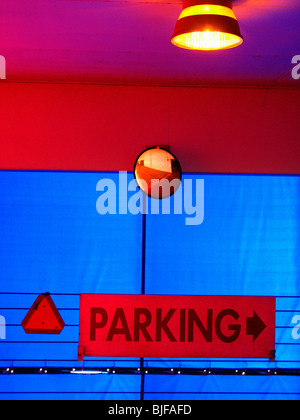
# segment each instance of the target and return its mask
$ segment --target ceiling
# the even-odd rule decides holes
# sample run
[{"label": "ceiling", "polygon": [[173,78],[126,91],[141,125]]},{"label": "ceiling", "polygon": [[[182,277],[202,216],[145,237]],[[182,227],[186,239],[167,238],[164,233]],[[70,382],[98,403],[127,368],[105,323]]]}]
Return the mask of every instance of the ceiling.
[{"label": "ceiling", "polygon": [[7,81],[42,81],[111,84],[179,86],[271,86],[290,86],[297,89],[300,83],[291,77],[292,57],[300,53],[300,0],[234,0],[234,7],[245,41],[243,45],[233,50],[206,53],[183,50],[172,45],[170,39],[177,19],[182,9],[182,0],[1,0],[0,11],[0,55],[5,56],[7,69]]}]

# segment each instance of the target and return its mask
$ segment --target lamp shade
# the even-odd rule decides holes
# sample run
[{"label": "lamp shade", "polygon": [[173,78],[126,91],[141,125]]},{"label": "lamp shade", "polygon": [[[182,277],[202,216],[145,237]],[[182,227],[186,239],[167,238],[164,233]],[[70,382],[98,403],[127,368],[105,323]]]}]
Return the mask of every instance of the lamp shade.
[{"label": "lamp shade", "polygon": [[174,45],[182,48],[196,50],[203,50],[205,51],[227,49],[237,47],[243,43],[243,38],[241,34],[239,24],[235,15],[232,9],[232,0],[183,0],[183,10],[177,22],[174,33],[171,40]]}]

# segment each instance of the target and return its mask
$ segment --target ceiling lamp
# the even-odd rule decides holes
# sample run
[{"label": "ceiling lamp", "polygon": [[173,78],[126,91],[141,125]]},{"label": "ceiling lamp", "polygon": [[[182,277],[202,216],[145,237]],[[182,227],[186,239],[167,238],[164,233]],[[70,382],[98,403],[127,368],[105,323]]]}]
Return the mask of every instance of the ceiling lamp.
[{"label": "ceiling lamp", "polygon": [[208,51],[226,49],[237,47],[243,43],[243,37],[242,37],[237,19],[232,9],[232,0],[183,0],[183,10],[177,22],[172,39],[172,43],[176,46],[187,49]]}]

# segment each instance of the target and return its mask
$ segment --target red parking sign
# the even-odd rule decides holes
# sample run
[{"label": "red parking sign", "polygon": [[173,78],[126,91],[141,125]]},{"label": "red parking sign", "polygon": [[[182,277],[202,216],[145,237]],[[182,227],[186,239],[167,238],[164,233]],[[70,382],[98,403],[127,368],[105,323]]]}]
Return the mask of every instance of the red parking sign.
[{"label": "red parking sign", "polygon": [[142,357],[183,357],[216,358],[269,358],[271,353],[275,348],[275,297],[191,296],[144,295],[81,295],[80,312],[79,356]]}]

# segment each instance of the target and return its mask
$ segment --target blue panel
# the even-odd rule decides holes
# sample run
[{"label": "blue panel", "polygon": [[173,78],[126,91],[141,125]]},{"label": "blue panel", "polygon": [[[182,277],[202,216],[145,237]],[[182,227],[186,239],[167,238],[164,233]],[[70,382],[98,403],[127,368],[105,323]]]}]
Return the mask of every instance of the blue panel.
[{"label": "blue panel", "polygon": [[[100,179],[107,178],[114,181],[118,188],[119,174],[108,173],[25,172],[2,171],[0,175],[0,315],[6,319],[6,339],[0,341],[0,366],[53,366],[78,367],[82,365],[77,359],[79,320],[79,293],[140,293],[142,266],[142,215],[121,214],[100,216],[95,209],[98,193],[95,186]],[[284,368],[300,368],[300,339],[293,338],[293,317],[300,314],[300,178],[287,176],[185,175],[184,180],[191,179],[193,184],[193,202],[185,195],[189,186],[183,182],[183,214],[147,214],[146,222],[146,294],[236,295],[263,295],[280,296],[276,301],[276,364],[263,360],[145,359],[145,366],[189,367]],[[146,399],[257,398],[284,398],[299,399],[299,378],[285,377],[217,377],[155,376],[147,375],[145,385]],[[140,376],[112,376],[82,377],[49,375],[45,376],[0,375],[0,398],[76,398],[139,399]],[[66,324],[61,336],[27,336],[20,325],[38,293],[50,292]],[[139,366],[139,359],[86,358],[85,367]],[[196,179],[204,179],[205,190],[204,203],[205,217],[203,223],[197,226],[189,225],[197,214],[187,214],[192,205],[196,206],[201,219],[201,203],[196,201]]]},{"label": "blue panel", "polygon": [[[187,221],[193,219],[183,211],[182,215],[147,215],[147,248],[146,292],[159,294],[238,295],[300,296],[300,220],[300,177],[264,176],[202,175],[186,175],[183,180],[183,197],[185,198],[185,181],[192,178],[194,206],[197,198],[195,185],[197,179],[204,179],[205,190],[204,201],[205,216],[203,223],[197,226],[186,226]],[[198,205],[199,213],[202,205]]]},{"label": "blue panel", "polygon": [[5,400],[13,399],[18,400],[54,400],[106,400],[139,399],[140,391],[140,382],[141,380],[139,376],[117,375],[56,375],[39,374],[35,375],[0,375],[0,399]]},{"label": "blue panel", "polygon": [[[217,295],[257,295],[282,296],[276,300],[276,354],[277,366],[283,361],[282,368],[290,360],[290,366],[300,366],[300,341],[292,338],[293,316],[299,314],[300,296],[300,178],[291,176],[199,175],[185,175],[183,179],[182,200],[183,214],[172,214],[177,192],[171,203],[171,214],[147,215],[146,278],[146,294]],[[146,359],[149,366],[186,367],[204,367],[208,365],[218,367],[234,367],[233,360],[154,360]],[[195,226],[186,224],[201,213],[201,200],[197,197],[196,186],[200,179],[204,179],[204,222]],[[184,200],[190,198],[186,195],[188,178],[193,186],[193,204],[197,212],[190,216],[185,209]],[[258,360],[249,360],[243,362],[235,361],[235,366],[243,366],[244,362],[249,366],[254,367],[258,366],[269,367],[269,362],[262,363]]]},{"label": "blue panel", "polygon": [[154,400],[217,400],[228,400],[232,399],[237,400],[255,400],[259,399],[266,400],[281,400],[283,399],[300,400],[300,382],[298,377],[276,376],[243,376],[239,375],[235,376],[218,376],[214,375],[198,376],[188,376],[177,375],[166,378],[158,375],[154,376],[147,375],[145,383],[145,399]]},{"label": "blue panel", "polygon": [[33,292],[92,293],[140,293],[141,261],[141,216],[123,215],[99,215],[96,210],[96,202],[100,192],[95,192],[99,179],[108,178],[114,180],[118,187],[118,174],[46,172],[0,172],[0,188],[1,192],[0,203],[1,213],[0,236],[0,264],[1,268],[0,279],[2,291]]},{"label": "blue panel", "polygon": [[[0,212],[1,216],[0,233],[0,292],[7,292],[11,294],[0,294],[0,313],[6,320],[6,339],[0,341],[0,367],[44,366],[82,367],[82,362],[77,362],[79,323],[79,295],[72,295],[82,293],[141,293],[141,215],[100,215],[96,210],[96,202],[99,195],[95,188],[99,180],[108,178],[118,184],[118,174],[35,172],[0,172]],[[0,375],[0,398],[7,399],[65,399],[139,399],[140,378],[131,376],[99,377],[84,377],[47,375],[43,377],[15,375],[9,376]],[[66,324],[61,336],[26,335],[20,324],[39,293],[50,292]],[[95,359],[85,362],[86,367],[98,365],[104,366],[139,366],[139,360],[116,361],[107,359],[99,361]]]}]

